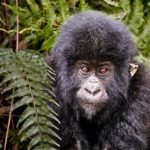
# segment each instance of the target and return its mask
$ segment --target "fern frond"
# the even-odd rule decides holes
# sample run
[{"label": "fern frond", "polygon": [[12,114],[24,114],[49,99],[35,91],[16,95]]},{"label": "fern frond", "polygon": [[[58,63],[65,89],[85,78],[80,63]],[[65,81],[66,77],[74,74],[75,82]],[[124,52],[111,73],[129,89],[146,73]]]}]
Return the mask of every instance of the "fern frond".
[{"label": "fern frond", "polygon": [[35,1],[36,0],[26,0],[29,6],[32,13],[35,17],[40,17],[40,12],[39,14],[40,10],[39,7]]},{"label": "fern frond", "polygon": [[69,15],[69,11],[68,2],[67,4],[66,0],[59,0],[59,1],[60,15],[63,22]]},{"label": "fern frond", "polygon": [[[19,134],[22,142],[23,141],[31,139],[28,146],[28,150],[33,149],[33,150],[37,149],[44,150],[59,146],[57,142],[53,138],[61,140],[60,139],[56,132],[58,129],[55,123],[60,123],[55,112],[50,106],[50,104],[59,105],[52,99],[51,95],[55,96],[51,90],[52,88],[50,83],[49,86],[47,77],[54,81],[54,79],[51,75],[48,77],[48,67],[44,61],[44,60],[39,54],[32,51],[21,51],[15,54],[13,52],[11,49],[0,49],[0,75],[3,79],[0,85],[8,85],[3,89],[3,93],[9,93],[9,95],[6,99],[8,100],[15,99],[15,102],[13,106],[13,111],[18,109],[25,105],[25,109],[20,117],[17,125],[20,129]],[[47,84],[48,86],[44,89],[43,85]],[[52,69],[49,69],[49,72],[54,73]],[[10,92],[13,90],[15,92]]]},{"label": "fern frond", "polygon": [[79,4],[80,10],[81,11],[83,11],[88,9],[89,8],[87,2],[86,4],[86,0],[80,0],[80,6]]},{"label": "fern frond", "polygon": [[143,27],[144,30],[143,31],[140,35],[137,43],[139,47],[142,51],[144,55],[144,56],[148,56],[150,51],[150,43],[149,45],[150,41],[150,14],[148,14],[148,15],[145,19],[145,23]]},{"label": "fern frond", "polygon": [[132,5],[132,9],[130,21],[128,23],[129,27],[130,27],[134,34],[138,35],[139,31],[140,33],[140,28],[142,25],[144,21],[143,16],[144,16],[143,5],[142,1],[140,0],[134,0]]},{"label": "fern frond", "polygon": [[130,15],[131,9],[130,0],[125,0],[127,1],[123,0],[119,0],[119,5],[123,11],[122,13],[121,11],[121,17],[120,17],[122,21],[123,19],[125,23],[127,23],[129,18],[129,13]]}]

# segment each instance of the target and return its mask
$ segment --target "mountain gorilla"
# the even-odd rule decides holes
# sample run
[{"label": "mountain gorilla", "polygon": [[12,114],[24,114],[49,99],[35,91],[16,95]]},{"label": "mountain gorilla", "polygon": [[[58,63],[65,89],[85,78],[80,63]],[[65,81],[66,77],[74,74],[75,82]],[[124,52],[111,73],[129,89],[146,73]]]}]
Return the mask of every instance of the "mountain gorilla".
[{"label": "mountain gorilla", "polygon": [[51,64],[56,72],[56,81],[54,84],[56,98],[61,107],[53,109],[58,112],[60,121],[61,121],[59,134],[62,139],[60,146],[60,150],[148,150],[150,146],[150,74],[144,65],[137,63],[134,59],[138,52],[133,42],[126,26],[120,22],[113,19],[102,13],[94,11],[88,11],[75,15],[64,25],[51,54]]}]

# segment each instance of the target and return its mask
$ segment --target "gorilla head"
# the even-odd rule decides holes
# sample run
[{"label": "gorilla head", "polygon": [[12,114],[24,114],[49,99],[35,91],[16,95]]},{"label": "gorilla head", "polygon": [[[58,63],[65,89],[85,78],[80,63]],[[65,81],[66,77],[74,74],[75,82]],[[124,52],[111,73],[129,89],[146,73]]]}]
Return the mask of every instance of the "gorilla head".
[{"label": "gorilla head", "polygon": [[[137,66],[131,63],[133,56],[135,56],[137,52],[132,41],[127,28],[120,22],[112,19],[105,15],[105,14],[93,11],[91,12],[84,12],[79,15],[78,14],[72,17],[67,24],[64,25],[61,32],[56,44],[52,51],[52,54],[54,61],[56,73],[58,75],[57,80],[59,87],[59,91],[63,91],[60,94],[62,99],[68,104],[72,105],[73,104],[78,105],[84,113],[87,118],[90,118],[97,113],[106,110],[114,110],[126,101],[127,94],[127,90],[129,86],[129,82],[132,72],[136,70]],[[111,106],[111,109],[107,108]]]}]

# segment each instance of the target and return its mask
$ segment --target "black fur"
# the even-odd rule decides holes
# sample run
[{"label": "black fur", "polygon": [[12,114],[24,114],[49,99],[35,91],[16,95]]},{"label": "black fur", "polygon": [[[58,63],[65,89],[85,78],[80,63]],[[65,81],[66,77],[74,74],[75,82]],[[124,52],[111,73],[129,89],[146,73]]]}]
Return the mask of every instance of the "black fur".
[{"label": "black fur", "polygon": [[[137,50],[133,43],[127,27],[119,21],[116,21],[102,13],[94,11],[88,11],[90,12],[85,12],[75,15],[64,25],[51,54],[53,67],[56,72],[55,94],[56,94],[59,105],[61,106],[55,110],[59,113],[59,118],[61,122],[60,129],[60,135],[62,139],[61,146],[61,150],[105,150],[109,149],[114,150],[148,150],[150,146],[150,74],[144,65],[140,64],[138,70],[135,75],[131,78],[129,74],[129,64],[133,61],[133,57],[137,55]],[[80,88],[80,84],[74,72],[74,64],[79,59],[96,60],[100,59],[109,60],[116,66],[114,78],[110,85],[106,89],[109,96],[108,104],[101,110],[90,120],[85,117],[79,105],[78,100],[76,97],[77,90]],[[81,149],[77,148],[80,142]]]}]

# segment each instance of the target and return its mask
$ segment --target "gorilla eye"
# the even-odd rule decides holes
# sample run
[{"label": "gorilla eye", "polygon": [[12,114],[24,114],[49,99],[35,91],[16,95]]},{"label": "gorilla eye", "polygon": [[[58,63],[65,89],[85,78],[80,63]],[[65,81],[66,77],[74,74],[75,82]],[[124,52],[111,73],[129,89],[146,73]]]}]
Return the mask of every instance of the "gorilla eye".
[{"label": "gorilla eye", "polygon": [[102,75],[107,75],[105,74],[109,73],[109,68],[103,67],[101,69],[100,67],[99,73]]},{"label": "gorilla eye", "polygon": [[88,73],[90,70],[88,67],[84,66],[81,68],[81,71],[84,73]]}]

